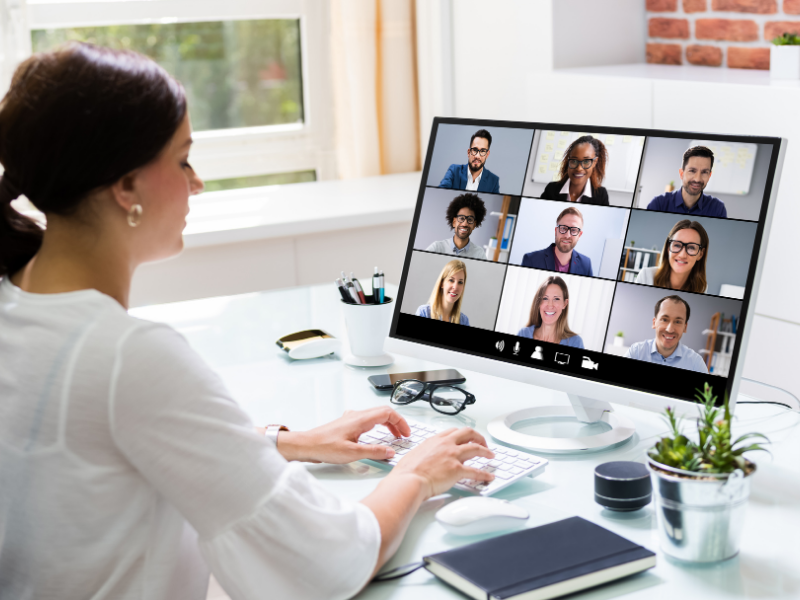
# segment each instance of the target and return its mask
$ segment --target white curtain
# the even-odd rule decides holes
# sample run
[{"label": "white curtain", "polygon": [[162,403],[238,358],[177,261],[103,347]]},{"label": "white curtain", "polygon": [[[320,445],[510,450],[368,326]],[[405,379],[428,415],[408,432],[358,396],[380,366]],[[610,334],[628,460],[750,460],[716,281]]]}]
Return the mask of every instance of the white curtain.
[{"label": "white curtain", "polygon": [[414,171],[420,169],[418,108],[416,74],[414,0],[331,0],[332,81],[334,104],[337,166],[340,178],[353,178]]},{"label": "white curtain", "polygon": [[4,96],[8,89],[13,72],[19,63],[31,54],[31,45],[27,22],[26,0],[0,0],[0,99]]},{"label": "white curtain", "polygon": [[[597,351],[603,350],[606,329],[614,293],[615,282],[602,279],[559,274],[567,284],[569,295],[569,327],[583,338],[585,348]],[[514,335],[522,328],[527,325],[532,303],[540,284],[548,277],[556,273],[510,266],[507,273],[496,326],[497,331]]]}]

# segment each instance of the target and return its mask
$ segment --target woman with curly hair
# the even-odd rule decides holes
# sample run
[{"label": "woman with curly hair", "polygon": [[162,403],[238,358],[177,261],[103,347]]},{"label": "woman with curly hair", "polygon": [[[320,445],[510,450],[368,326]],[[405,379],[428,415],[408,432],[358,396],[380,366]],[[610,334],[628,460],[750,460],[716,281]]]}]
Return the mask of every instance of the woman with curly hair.
[{"label": "woman with curly hair", "polygon": [[604,144],[598,139],[590,135],[586,135],[578,138],[569,145],[564,154],[560,167],[560,178],[546,186],[541,196],[542,199],[567,201],[606,206],[609,205],[608,194],[602,184],[608,159],[608,153]]}]

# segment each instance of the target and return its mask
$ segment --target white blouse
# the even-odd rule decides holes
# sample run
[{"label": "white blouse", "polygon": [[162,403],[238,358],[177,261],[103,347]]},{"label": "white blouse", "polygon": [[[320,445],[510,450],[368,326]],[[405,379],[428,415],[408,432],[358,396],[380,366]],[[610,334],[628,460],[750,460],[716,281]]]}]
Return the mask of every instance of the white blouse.
[{"label": "white blouse", "polygon": [[319,484],[300,463],[287,463],[269,440],[260,435],[214,373],[173,328],[132,318],[116,301],[94,290],[45,295],[25,293],[5,278],[0,286],[0,597],[17,598],[205,599],[210,569],[231,598],[347,598],[365,585],[377,561],[381,534],[374,514],[362,504],[339,499]]},{"label": "white blouse", "polygon": [[[648,267],[641,269],[639,273],[638,273],[634,282],[636,283],[648,285],[654,285],[654,277],[659,267]],[[703,293],[707,293],[708,287],[707,284]]]}]

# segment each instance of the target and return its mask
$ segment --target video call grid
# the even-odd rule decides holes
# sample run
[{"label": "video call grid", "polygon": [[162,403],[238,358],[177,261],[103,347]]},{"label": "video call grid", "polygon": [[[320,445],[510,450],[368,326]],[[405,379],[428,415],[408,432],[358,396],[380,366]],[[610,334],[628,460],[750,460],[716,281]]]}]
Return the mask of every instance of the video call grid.
[{"label": "video call grid", "polygon": [[[622,241],[627,240],[632,221],[631,216],[633,211],[652,212],[661,212],[674,215],[675,213],[667,211],[652,211],[652,209],[641,208],[634,206],[635,197],[632,197],[627,209],[629,211],[626,230]],[[639,164],[637,171],[636,187],[633,189],[638,189],[639,184],[644,166],[643,159]],[[503,289],[505,286],[505,278],[507,274],[509,266],[513,266],[510,262],[498,264],[497,267],[504,270]],[[510,259],[514,244],[518,242],[517,236],[515,231],[510,243],[508,250]],[[617,285],[620,282],[616,279],[613,280],[596,276],[592,278],[602,279],[613,282],[614,287],[613,296],[616,297]],[[659,139],[654,136],[647,136],[642,146],[641,156],[645,154],[645,147],[650,139]],[[653,286],[645,284],[638,284],[634,282],[625,282],[625,285],[632,285],[638,287],[648,288]],[[612,299],[612,303],[606,325],[606,335],[604,339],[607,338],[607,330],[610,325],[610,317],[614,307]],[[740,221],[757,223],[758,220],[729,218],[732,221]],[[484,191],[483,194],[492,194],[500,196],[507,196],[513,194],[507,193],[497,193]],[[706,293],[698,295],[725,298],[724,296]],[[536,196],[522,196],[523,199],[543,199]],[[516,231],[520,224],[518,218],[514,223],[513,227]],[[533,144],[531,144],[528,157],[530,163],[530,155],[533,151]],[[705,216],[708,218],[718,218],[721,220],[726,220],[722,217]],[[523,185],[528,176],[527,170],[523,179]],[[580,277],[590,277],[587,275],[577,275],[573,274],[573,276]],[[496,315],[494,326],[495,330],[497,325],[497,317]],[[566,201],[561,201],[565,204],[573,204],[572,202]],[[499,299],[496,314],[499,314]],[[479,260],[474,258],[470,258],[466,260]],[[681,293],[690,294],[690,292],[685,292],[681,291]],[[532,130],[532,137],[536,130]],[[620,256],[620,263],[624,257]],[[438,187],[429,185],[425,187]],[[420,249],[414,248],[418,251],[424,251]],[[624,247],[622,253],[624,254],[625,250]],[[523,268],[532,268],[530,267],[520,267]],[[560,201],[555,198],[554,201]]]}]

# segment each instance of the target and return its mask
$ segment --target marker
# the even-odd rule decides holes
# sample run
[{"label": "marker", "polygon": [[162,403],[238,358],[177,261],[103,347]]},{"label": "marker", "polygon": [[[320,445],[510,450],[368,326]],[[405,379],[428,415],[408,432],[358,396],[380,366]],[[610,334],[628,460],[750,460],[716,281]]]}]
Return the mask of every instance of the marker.
[{"label": "marker", "polygon": [[362,287],[360,283],[356,277],[355,279],[353,272],[350,273],[350,278],[359,296],[361,304],[366,304],[366,300],[364,292]]},{"label": "marker", "polygon": [[379,290],[380,302],[381,304],[385,302],[385,292],[384,273],[381,271],[379,275]]},{"label": "marker", "polygon": [[362,304],[361,299],[360,299],[353,283],[349,280],[345,282],[345,286],[348,292],[352,298],[355,304]]},{"label": "marker", "polygon": [[379,290],[380,286],[380,282],[379,271],[377,266],[375,266],[372,280],[373,296],[373,303],[377,304],[381,303],[380,300],[380,294]]},{"label": "marker", "polygon": [[341,280],[337,278],[334,282],[341,295],[343,300],[348,303],[353,303],[352,299],[343,284]]}]

